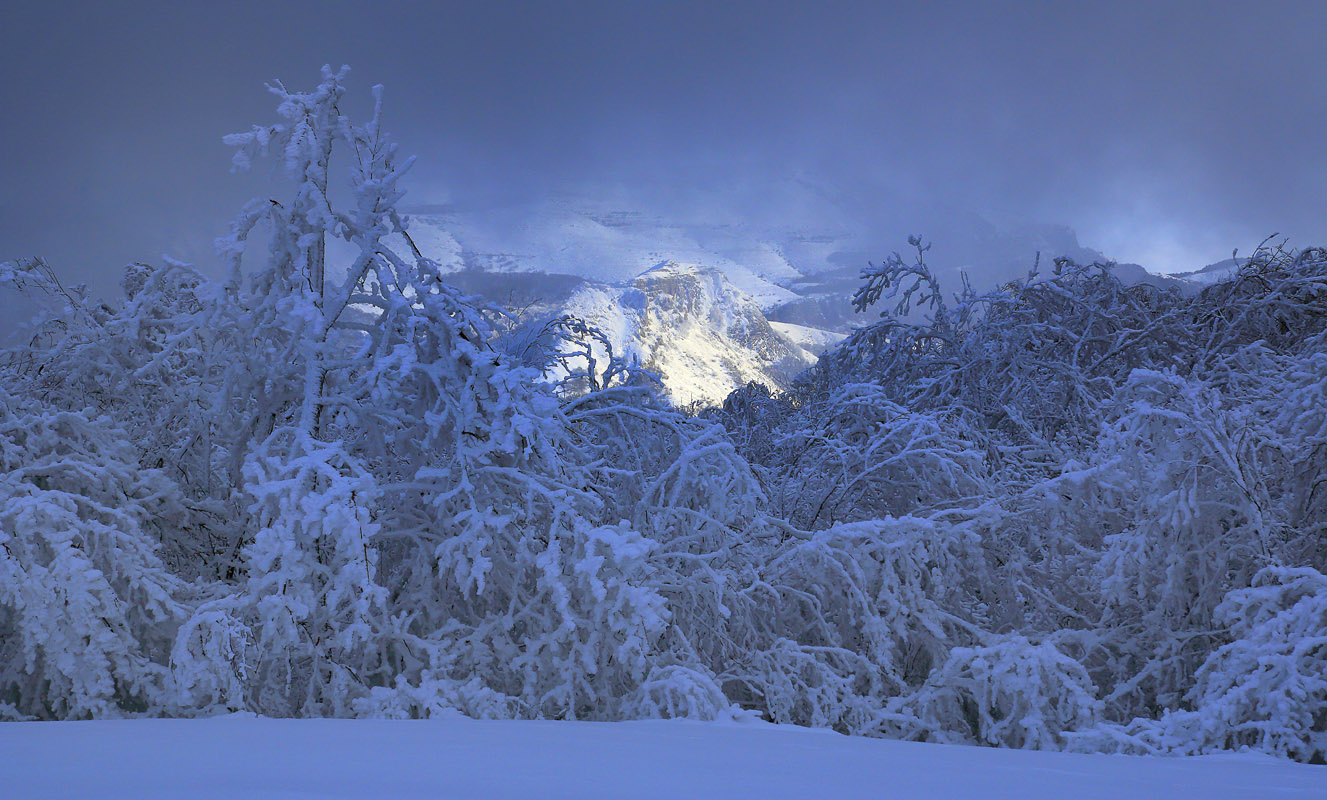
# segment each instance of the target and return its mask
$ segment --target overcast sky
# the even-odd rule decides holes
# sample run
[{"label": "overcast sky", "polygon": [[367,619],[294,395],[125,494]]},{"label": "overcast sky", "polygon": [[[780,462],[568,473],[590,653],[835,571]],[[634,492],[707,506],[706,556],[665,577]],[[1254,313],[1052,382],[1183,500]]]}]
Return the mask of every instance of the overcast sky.
[{"label": "overcast sky", "polygon": [[514,200],[610,184],[639,194],[642,206],[669,195],[734,206],[731,213],[784,214],[758,203],[765,186],[795,178],[884,198],[869,213],[903,219],[916,207],[939,203],[1003,220],[1065,223],[1111,257],[1169,271],[1200,266],[1279,231],[1301,244],[1327,242],[1327,60],[1322,53],[1327,3],[725,3],[582,3],[104,2],[87,4],[10,0],[0,5],[0,259],[41,253],[65,271],[103,284],[126,262],[170,254],[207,263],[211,242],[242,202],[259,191],[256,177],[233,177],[220,135],[275,120],[263,83],[279,77],[292,87],[313,87],[322,63],[352,65],[351,90],[366,99],[371,83],[387,85],[387,127],[421,162],[408,187],[415,202]]}]

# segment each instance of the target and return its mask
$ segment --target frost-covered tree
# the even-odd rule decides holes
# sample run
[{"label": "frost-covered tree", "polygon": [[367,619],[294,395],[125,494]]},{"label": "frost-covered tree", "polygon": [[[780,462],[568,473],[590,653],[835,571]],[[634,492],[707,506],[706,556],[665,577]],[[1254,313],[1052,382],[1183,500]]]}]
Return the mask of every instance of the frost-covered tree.
[{"label": "frost-covered tree", "polygon": [[1033,644],[1022,636],[1011,636],[978,647],[954,649],[920,689],[894,705],[885,724],[904,735],[927,740],[1034,749],[1060,749],[1073,732],[1093,728],[1099,721],[1101,705],[1091,680],[1082,664],[1067,656],[1050,643]]},{"label": "frost-covered tree", "polygon": [[[228,289],[260,344],[241,364],[265,365],[229,381],[250,438],[246,458],[244,492],[251,497],[255,538],[244,550],[247,581],[235,602],[251,606],[239,618],[259,620],[251,635],[260,640],[276,630],[289,650],[315,616],[328,635],[310,634],[323,650],[341,628],[374,630],[375,667],[343,665],[327,651],[303,657],[353,679],[310,706],[292,705],[303,714],[391,708],[393,713],[431,713],[445,697],[542,716],[612,716],[624,696],[649,674],[649,660],[669,618],[661,595],[646,583],[655,542],[606,499],[612,478],[601,443],[587,439],[557,391],[542,378],[548,359],[523,357],[504,344],[491,312],[446,284],[439,266],[416,249],[394,204],[400,196],[395,184],[408,167],[379,129],[380,101],[369,123],[359,127],[342,114],[343,74],[327,70],[317,91],[301,95],[276,86],[283,123],[229,138],[241,167],[272,149],[281,152],[296,195],[287,202],[252,203],[225,244],[234,268]],[[336,211],[330,166],[339,153],[349,161],[354,210]],[[246,276],[244,246],[261,221],[273,231],[264,264]],[[338,452],[335,471],[292,482],[311,452]],[[342,237],[358,253],[342,268],[329,260],[327,238]],[[333,597],[358,598],[353,625],[329,606]],[[588,365],[592,394],[621,371],[610,361],[606,372]],[[347,529],[367,548],[364,558],[348,562]],[[321,514],[342,521],[317,527],[305,513],[310,507],[337,511]],[[346,568],[358,575],[350,596],[333,585]],[[338,489],[350,463],[363,488]],[[566,321],[568,332],[594,337],[585,325]],[[199,640],[195,651],[224,652]],[[227,620],[218,635],[229,636],[234,628]],[[658,503],[678,503],[676,492]]]},{"label": "frost-covered tree", "polygon": [[227,435],[229,413],[223,378],[237,357],[228,340],[235,325],[234,309],[220,300],[220,290],[188,266],[170,261],[159,267],[135,264],[125,268],[122,300],[113,303],[92,299],[82,287],[65,287],[45,261],[34,259],[0,265],[0,281],[16,286],[41,308],[28,343],[0,355],[0,371],[11,391],[48,409],[81,412],[88,408],[113,419],[135,445],[141,465],[160,470],[177,486],[187,514],[173,522],[177,527],[164,543],[163,557],[181,574],[219,576],[232,568],[240,536],[231,483],[222,469],[224,458],[236,445]]},{"label": "frost-covered tree", "polygon": [[1274,444],[1246,408],[1224,408],[1219,395],[1172,374],[1136,371],[1119,394],[1126,411],[1103,431],[1092,479],[1110,487],[1109,497],[1127,520],[1118,531],[1104,536],[1098,568],[1105,612],[1102,623],[1119,642],[1121,681],[1110,697],[1132,712],[1153,714],[1175,706],[1214,641],[1211,631],[1214,610],[1227,592],[1246,585],[1260,568],[1279,561],[1281,541],[1286,537],[1267,479]]},{"label": "frost-covered tree", "polygon": [[246,466],[246,488],[252,500],[250,512],[258,529],[244,553],[249,576],[243,595],[252,605],[248,610],[256,656],[249,668],[253,705],[271,714],[348,714],[352,699],[371,682],[384,681],[381,642],[389,619],[385,607],[385,592],[375,581],[377,527],[372,515],[377,489],[371,476],[337,444],[325,444],[300,431],[281,430],[254,452]]}]

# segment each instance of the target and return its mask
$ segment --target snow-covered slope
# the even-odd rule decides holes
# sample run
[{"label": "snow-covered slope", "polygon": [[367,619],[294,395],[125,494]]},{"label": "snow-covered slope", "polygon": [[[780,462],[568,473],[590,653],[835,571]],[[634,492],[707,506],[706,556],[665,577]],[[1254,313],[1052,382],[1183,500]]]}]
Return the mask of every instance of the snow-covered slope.
[{"label": "snow-covered slope", "polygon": [[687,798],[691,799],[924,798],[931,800],[1182,798],[1216,800],[1272,797],[1288,800],[1327,797],[1327,768],[1243,755],[1173,758],[1064,754],[851,738],[823,731],[772,725],[673,721],[610,723],[540,721],[268,719],[236,716],[201,720],[146,720],[0,724],[0,796],[8,798],[207,799],[401,800],[405,798]]},{"label": "snow-covered slope", "polygon": [[847,338],[847,334],[791,323],[775,321],[771,320],[769,324],[774,331],[803,349],[818,355],[822,354]]},{"label": "snow-covered slope", "polygon": [[1208,265],[1195,271],[1175,274],[1170,277],[1195,283],[1201,286],[1214,284],[1234,275],[1239,265],[1237,259],[1231,258]]},{"label": "snow-covered slope", "polygon": [[719,404],[735,388],[753,380],[780,387],[798,372],[815,362],[815,355],[774,330],[753,298],[732,284],[724,273],[713,267],[665,261],[624,284],[585,283],[562,304],[561,311],[581,318],[604,330],[619,353],[639,358],[642,365],[660,375],[673,402]]}]

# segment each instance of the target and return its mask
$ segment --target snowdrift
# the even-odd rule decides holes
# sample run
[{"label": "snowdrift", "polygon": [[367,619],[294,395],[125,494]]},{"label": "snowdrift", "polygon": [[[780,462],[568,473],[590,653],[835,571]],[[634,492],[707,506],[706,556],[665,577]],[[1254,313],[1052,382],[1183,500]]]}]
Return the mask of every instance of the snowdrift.
[{"label": "snowdrift", "polygon": [[615,723],[451,720],[280,720],[238,715],[204,720],[153,720],[7,724],[0,727],[0,793],[17,798],[250,798],[582,798],[929,798],[1155,798],[1327,798],[1327,769],[1250,754],[1173,758],[1068,754],[874,740],[788,726],[661,721]]}]

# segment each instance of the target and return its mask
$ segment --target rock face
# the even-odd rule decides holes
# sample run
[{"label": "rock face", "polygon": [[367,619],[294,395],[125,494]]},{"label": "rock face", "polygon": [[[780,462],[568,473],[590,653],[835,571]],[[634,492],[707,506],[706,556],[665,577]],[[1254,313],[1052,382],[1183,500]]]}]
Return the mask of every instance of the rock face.
[{"label": "rock face", "polygon": [[643,366],[660,375],[668,394],[679,406],[695,402],[718,405],[735,388],[754,380],[775,387],[782,387],[797,373],[814,363],[817,356],[774,330],[753,298],[735,287],[719,270],[704,266],[665,261],[623,285],[585,283],[562,304],[561,311],[578,317],[601,328],[619,353],[638,358]]}]

